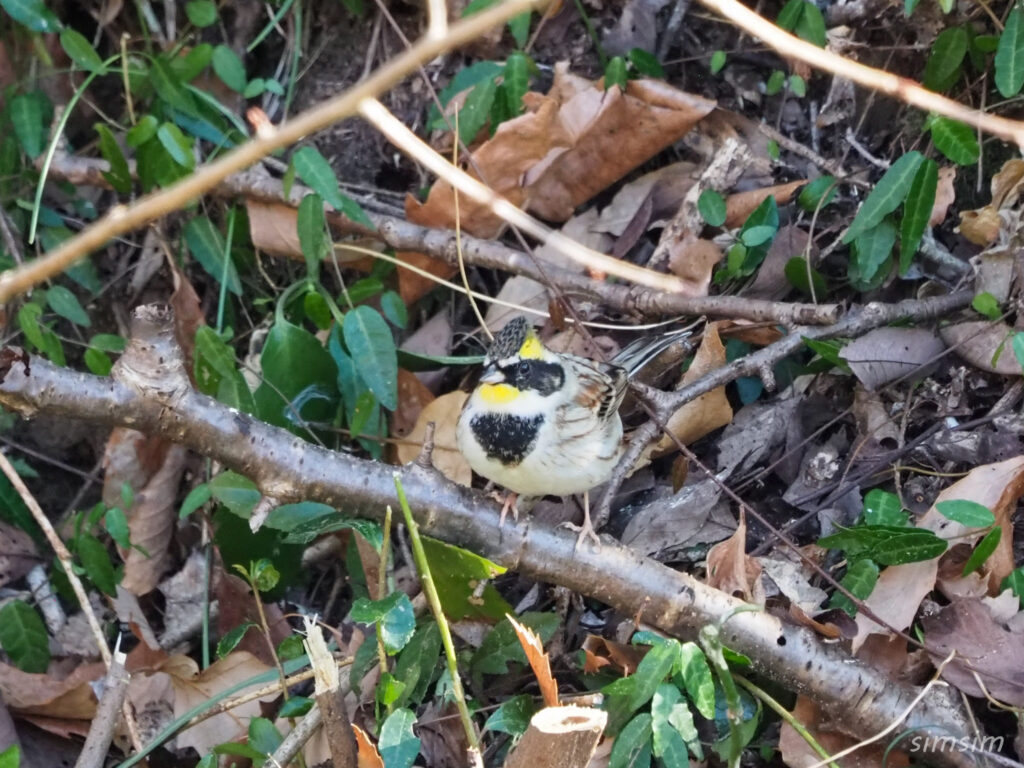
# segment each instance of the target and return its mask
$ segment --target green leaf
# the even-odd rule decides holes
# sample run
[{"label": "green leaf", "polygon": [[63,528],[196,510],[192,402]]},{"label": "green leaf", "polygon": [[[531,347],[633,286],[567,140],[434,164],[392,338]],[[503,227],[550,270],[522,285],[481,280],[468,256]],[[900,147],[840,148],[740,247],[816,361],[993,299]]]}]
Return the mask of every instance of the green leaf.
[{"label": "green leaf", "polygon": [[785,73],[780,70],[773,70],[770,74],[765,85],[765,94],[768,96],[773,96],[779,93],[785,83]]},{"label": "green leaf", "polygon": [[654,755],[660,759],[664,765],[677,766],[689,766],[688,747],[698,759],[703,759],[703,754],[693,717],[685,703],[681,701],[681,695],[678,689],[670,683],[662,683],[655,692],[651,705]]},{"label": "green leaf", "polygon": [[326,222],[323,207],[323,200],[320,195],[314,193],[303,198],[298,208],[296,224],[300,247],[305,258],[307,266],[307,272],[311,279],[316,280],[322,260],[327,256],[330,245],[326,229]]},{"label": "green leaf", "polygon": [[822,48],[826,47],[827,41],[825,22],[820,9],[813,2],[804,2],[803,12],[794,30],[798,37]]},{"label": "green leaf", "polygon": [[779,13],[776,20],[777,26],[789,32],[793,32],[803,13],[805,4],[804,0],[788,0]]},{"label": "green leaf", "polygon": [[194,375],[199,392],[211,396],[215,396],[222,380],[236,374],[234,352],[212,327],[202,325],[195,333],[195,350]]},{"label": "green leaf", "polygon": [[863,203],[843,239],[843,243],[850,243],[861,234],[878,226],[886,216],[897,208],[905,199],[923,157],[918,151],[911,151],[900,157],[885,173]]},{"label": "green leaf", "polygon": [[438,664],[441,645],[441,636],[436,622],[428,621],[420,626],[398,656],[393,673],[396,678],[406,686],[393,704],[397,707],[409,705],[418,706],[426,694]]},{"label": "green leaf", "polygon": [[[497,93],[497,85],[495,79],[486,79],[475,86],[467,96],[462,107],[457,112],[457,126],[461,139],[467,143],[472,142],[487,121]],[[451,118],[453,125],[456,123],[454,114]]]},{"label": "green leaf", "polygon": [[109,357],[104,353],[93,348],[87,348],[83,355],[83,360],[91,373],[98,376],[105,376],[109,375],[112,369],[113,363]]},{"label": "green leaf", "polygon": [[806,96],[806,81],[801,76],[793,74],[789,77],[788,81],[789,89],[793,94],[799,98],[802,98]]},{"label": "green leaf", "polygon": [[531,696],[524,693],[506,700],[490,715],[484,725],[484,732],[488,731],[504,733],[517,737],[525,732],[536,709]]},{"label": "green leaf", "polygon": [[628,74],[625,60],[620,56],[616,56],[609,60],[605,68],[604,75],[604,89],[607,90],[614,86],[618,86],[621,90],[625,90],[628,80]]},{"label": "green leaf", "polygon": [[63,26],[58,19],[46,6],[44,0],[0,0],[0,4],[14,20],[35,32],[48,33],[58,32]]},{"label": "green leaf", "polygon": [[991,293],[983,292],[975,296],[972,302],[972,308],[976,311],[992,320],[998,320],[1002,313],[998,300]]},{"label": "green leaf", "polygon": [[[470,668],[475,680],[480,681],[483,675],[505,675],[509,673],[509,663],[527,664],[527,659],[514,629],[507,619],[502,619],[486,636],[471,658]],[[528,612],[518,617],[518,622],[536,632],[544,643],[551,639],[559,625],[560,620],[557,614]]]},{"label": "green leaf", "polygon": [[315,291],[307,292],[303,299],[303,310],[306,317],[317,326],[318,330],[328,330],[331,326],[333,319],[330,309],[325,298],[319,293]]},{"label": "green leaf", "polygon": [[329,423],[334,416],[338,403],[337,368],[331,356],[318,339],[304,329],[279,319],[270,330],[261,357],[263,381],[253,395],[260,418],[274,425],[287,428],[299,435],[307,435],[306,422]]},{"label": "green leaf", "polygon": [[701,215],[707,224],[714,227],[720,227],[725,223],[727,211],[724,198],[717,192],[711,189],[706,189],[701,194],[697,201],[698,210]]},{"label": "green leaf", "polygon": [[111,537],[118,546],[128,550],[131,546],[130,537],[130,532],[127,519],[124,511],[117,507],[108,508],[104,515],[104,524]]},{"label": "green leaf", "polygon": [[283,736],[269,719],[262,717],[254,717],[249,721],[248,734],[248,745],[262,755],[269,755],[274,753],[278,748],[283,740]]},{"label": "green leaf", "polygon": [[285,660],[291,660],[301,657],[304,653],[303,639],[301,635],[296,634],[292,634],[282,640],[277,647],[277,654],[280,659]]},{"label": "green leaf", "polygon": [[[876,585],[879,574],[879,568],[874,562],[868,559],[859,559],[851,564],[840,583],[846,589],[859,600],[864,600],[868,598]],[[855,616],[857,612],[856,604],[843,593],[836,591],[832,596],[829,603],[830,607],[838,608],[851,616]]]},{"label": "green leaf", "polygon": [[784,274],[787,280],[802,293],[808,296],[812,295],[812,285],[813,287],[813,296],[820,297],[827,295],[827,285],[824,277],[816,268],[808,266],[808,262],[803,257],[793,257],[787,261],[784,267]]},{"label": "green leaf", "polygon": [[350,614],[354,621],[371,624],[377,624],[387,652],[392,655],[403,649],[412,637],[415,629],[415,617],[412,604],[405,592],[396,592],[383,599],[375,601],[360,597],[353,603]]},{"label": "green leaf", "polygon": [[44,149],[45,135],[45,115],[46,97],[39,92],[15,94],[7,103],[7,113],[12,123],[15,135],[27,157],[34,159],[40,155]]},{"label": "green leaf", "polygon": [[906,274],[911,264],[912,258],[918,249],[921,239],[930,219],[935,200],[938,181],[938,165],[929,158],[923,158],[912,182],[905,201],[900,237],[901,245],[899,267],[900,274]]},{"label": "green leaf", "polygon": [[1024,598],[1024,566],[1015,569],[1004,578],[1000,586],[1000,591],[1009,589],[1020,599]]},{"label": "green leaf", "polygon": [[341,530],[354,530],[366,539],[379,550],[382,543],[382,534],[379,524],[360,518],[343,518],[335,513],[328,516],[321,517],[301,523],[287,533],[284,540],[287,543],[306,544],[325,534]]},{"label": "green leaf", "polygon": [[227,87],[236,92],[241,93],[246,87],[246,74],[244,65],[238,55],[229,47],[223,44],[219,44],[214,49],[212,56],[212,65],[215,73]]},{"label": "green leaf", "polygon": [[60,42],[62,47],[72,61],[80,68],[86,71],[103,74],[106,70],[102,60],[90,42],[81,34],[68,26],[60,32]]},{"label": "green leaf", "polygon": [[19,768],[21,754],[19,744],[11,744],[9,747],[0,752],[0,768]]},{"label": "green leaf", "polygon": [[197,27],[204,28],[216,24],[218,17],[217,5],[211,0],[191,0],[185,4],[186,14],[190,22]]},{"label": "green leaf", "polygon": [[994,62],[996,87],[1004,98],[1011,98],[1019,93],[1024,83],[1024,13],[1019,5],[1015,5],[1008,15],[997,48]]},{"label": "green leaf", "polygon": [[89,316],[82,307],[77,298],[69,289],[60,285],[54,285],[46,292],[47,303],[55,313],[71,322],[84,327],[88,327],[92,324]]},{"label": "green leaf", "polygon": [[289,700],[283,703],[278,713],[278,717],[291,718],[300,718],[309,712],[314,704],[313,700],[303,696],[293,696]]},{"label": "green leaf", "polygon": [[416,720],[415,714],[408,709],[400,708],[392,712],[384,722],[381,728],[378,744],[379,752],[386,768],[410,768],[419,754],[420,746],[420,740],[414,736],[413,725]]},{"label": "green leaf", "polygon": [[938,149],[950,160],[960,165],[967,165],[975,163],[981,154],[974,129],[964,123],[944,117],[933,117],[929,122],[932,139]]},{"label": "green leaf", "polygon": [[217,658],[224,658],[237,647],[249,629],[258,626],[252,622],[246,622],[231,629],[221,637],[217,645],[216,652]]},{"label": "green leaf", "polygon": [[[480,61],[459,70],[448,84],[441,92],[439,97],[442,105],[446,106],[455,96],[485,80],[507,75],[505,66],[493,61]],[[429,130],[450,130],[449,125],[437,109],[436,105],[431,105],[427,122]],[[462,134],[466,133],[463,127]],[[512,54],[514,56],[523,54]]]},{"label": "green leaf", "polygon": [[231,471],[225,471],[211,479],[208,484],[212,497],[222,504],[233,514],[244,519],[248,519],[253,509],[260,499],[262,495],[253,482],[247,478]]},{"label": "green leaf", "polygon": [[120,195],[127,195],[131,190],[132,180],[128,164],[120,147],[113,135],[107,126],[101,123],[96,123],[95,128],[99,137],[99,145],[101,154],[110,166],[110,170],[102,172],[103,176]]},{"label": "green leaf", "polygon": [[993,553],[1000,543],[1002,531],[1001,527],[995,527],[989,533],[984,536],[975,548],[965,564],[962,572],[962,576],[966,576],[979,568]]},{"label": "green leaf", "polygon": [[[517,51],[511,54],[507,59],[504,70],[502,87],[505,95],[506,105],[510,116],[518,116],[523,111],[523,97],[529,88],[530,72],[534,62],[525,54]],[[463,116],[460,114],[460,123]]]},{"label": "green leaf", "polygon": [[940,501],[936,505],[937,511],[945,517],[964,526],[976,528],[987,527],[995,523],[995,517],[989,508],[979,503],[967,500]]},{"label": "green leaf", "polygon": [[885,272],[884,268],[891,253],[896,240],[896,227],[889,219],[885,219],[872,228],[859,234],[853,244],[853,257],[850,262],[850,277],[859,285],[871,285],[876,278],[884,278]]},{"label": "green leaf", "polygon": [[292,162],[300,178],[329,204],[354,222],[373,229],[373,223],[358,204],[340,191],[337,177],[327,161],[317,149],[311,146],[305,146],[293,155]]},{"label": "green leaf", "polygon": [[657,57],[653,54],[641,48],[634,48],[629,51],[629,58],[637,73],[648,77],[657,78],[665,78],[664,70]]},{"label": "green leaf", "polygon": [[50,660],[49,641],[44,623],[36,610],[22,600],[13,600],[0,609],[0,644],[15,666],[23,672],[34,673],[45,673]]},{"label": "green leaf", "polygon": [[769,225],[762,225],[749,228],[745,228],[741,235],[741,240],[745,246],[749,249],[755,248],[768,242],[774,237],[777,228]]},{"label": "green leaf", "polygon": [[[452,620],[485,618],[497,621],[514,610],[489,582],[505,572],[504,568],[469,551],[424,536],[423,543],[444,612]],[[487,584],[481,593],[480,584]]]},{"label": "green leaf", "polygon": [[833,200],[837,191],[837,186],[835,178],[829,175],[824,175],[813,180],[802,189],[798,197],[798,204],[803,210],[812,213],[819,208],[824,208]]},{"label": "green leaf", "polygon": [[241,297],[242,289],[239,277],[233,261],[226,253],[226,245],[223,235],[207,216],[197,216],[189,221],[185,229],[185,239],[190,251],[205,271],[219,283],[226,277],[227,290]]},{"label": "green leaf", "polygon": [[157,57],[152,62],[149,80],[160,99],[172,107],[188,115],[193,116],[198,115],[194,100],[182,85],[178,76],[163,58]]},{"label": "green leaf", "polygon": [[926,64],[923,80],[925,87],[935,91],[945,91],[953,85],[960,73],[962,62],[968,50],[968,35],[963,26],[949,28],[943,31],[937,36],[933,44],[929,58]]},{"label": "green leaf", "polygon": [[525,11],[511,18],[507,24],[509,30],[519,49],[526,47],[529,37],[529,31],[531,19],[531,11]]},{"label": "green leaf", "polygon": [[408,321],[408,311],[399,294],[394,291],[387,291],[381,297],[381,308],[385,317],[394,325],[399,328],[405,328]]},{"label": "green leaf", "polygon": [[212,497],[212,492],[209,484],[205,483],[201,483],[191,490],[187,495],[183,502],[179,511],[179,519],[186,518],[209,501]]},{"label": "green leaf", "polygon": [[727,61],[727,54],[722,50],[715,50],[712,55],[709,64],[709,69],[712,74],[716,74],[723,69]]},{"label": "green leaf", "polygon": [[374,394],[383,407],[393,411],[397,408],[397,358],[393,335],[386,322],[375,309],[362,304],[344,315],[343,333],[346,346],[354,359],[359,361],[358,369],[360,377]]},{"label": "green leaf", "polygon": [[895,494],[876,488],[868,492],[864,499],[864,524],[871,526],[885,525],[890,526],[903,526],[907,524],[908,516],[904,511],[899,497]]},{"label": "green leaf", "polygon": [[715,710],[715,689],[711,671],[704,653],[694,642],[685,642],[680,645],[679,658],[677,664],[677,671],[688,694],[698,712],[707,719],[713,719]]},{"label": "green leaf", "polygon": [[650,765],[653,731],[653,717],[647,713],[642,713],[633,718],[620,732],[613,742],[608,764],[609,768],[642,768]]},{"label": "green leaf", "polygon": [[176,163],[184,168],[191,170],[195,164],[192,143],[174,123],[163,123],[157,131],[157,138],[167,152]]},{"label": "green leaf", "polygon": [[139,147],[154,137],[159,126],[159,122],[155,116],[147,114],[140,117],[137,123],[126,134],[126,142],[128,146],[135,148]]},{"label": "green leaf", "polygon": [[947,542],[928,530],[907,529],[905,531],[886,539],[875,546],[870,550],[870,558],[881,565],[896,565],[933,559],[944,553],[948,547]]},{"label": "green leaf", "polygon": [[105,546],[95,537],[90,534],[82,534],[77,540],[77,551],[83,567],[91,582],[105,594],[111,597],[115,597],[117,580],[109,554]]}]

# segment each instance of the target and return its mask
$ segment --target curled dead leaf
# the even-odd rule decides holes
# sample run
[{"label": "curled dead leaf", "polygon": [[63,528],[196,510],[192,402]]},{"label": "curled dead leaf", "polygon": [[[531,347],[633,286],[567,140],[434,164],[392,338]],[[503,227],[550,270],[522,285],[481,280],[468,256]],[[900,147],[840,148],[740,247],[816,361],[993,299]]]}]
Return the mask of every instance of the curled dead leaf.
[{"label": "curled dead leaf", "polygon": [[1001,220],[997,210],[989,205],[979,209],[960,212],[960,224],[958,229],[961,234],[974,244],[984,246],[990,245],[996,241],[1001,227]]},{"label": "curled dead leaf", "polygon": [[669,270],[684,280],[691,289],[686,295],[701,296],[707,295],[713,268],[724,257],[721,249],[712,241],[688,234],[679,242],[669,246]]},{"label": "curled dead leaf", "polygon": [[420,452],[428,423],[435,422],[434,438],[435,444],[432,456],[432,463],[446,478],[461,485],[468,486],[472,483],[472,472],[466,460],[456,447],[455,428],[464,403],[468,397],[468,393],[458,390],[437,398],[423,408],[415,427],[406,439],[397,446],[396,455],[399,463],[405,464],[416,459]]},{"label": "curled dead leaf", "polygon": [[945,220],[949,207],[955,200],[955,193],[954,184],[956,177],[956,166],[946,166],[940,168],[938,172],[938,179],[935,199],[930,217],[928,227],[936,227]]},{"label": "curled dead leaf", "polygon": [[806,178],[792,182],[743,192],[730,195],[726,202],[727,210],[725,227],[732,228],[740,226],[761,203],[770,196],[774,197],[777,204],[781,206],[790,202],[796,192],[807,183]]},{"label": "curled dead leaf", "polygon": [[945,343],[953,348],[958,356],[973,366],[981,370],[1004,375],[1022,375],[1022,368],[1008,342],[1014,331],[1004,322],[971,321],[941,328],[940,334]]}]

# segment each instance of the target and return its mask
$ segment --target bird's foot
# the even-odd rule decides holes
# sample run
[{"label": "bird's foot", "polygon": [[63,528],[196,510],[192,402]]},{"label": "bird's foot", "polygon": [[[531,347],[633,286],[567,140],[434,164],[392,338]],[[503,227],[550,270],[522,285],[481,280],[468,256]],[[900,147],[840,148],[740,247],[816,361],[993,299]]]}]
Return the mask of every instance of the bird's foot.
[{"label": "bird's foot", "polygon": [[566,522],[561,525],[579,534],[573,551],[578,551],[584,540],[588,538],[593,542],[598,551],[601,547],[601,542],[599,537],[592,524],[589,512],[589,497],[587,493],[584,493],[584,519],[582,525],[578,526],[572,523]]},{"label": "bird's foot", "polygon": [[504,494],[494,491],[487,495],[502,503],[502,507],[499,520],[499,528],[502,527],[510,510],[513,516],[514,521],[518,522],[518,517],[519,511],[517,506],[518,494],[510,491]]}]

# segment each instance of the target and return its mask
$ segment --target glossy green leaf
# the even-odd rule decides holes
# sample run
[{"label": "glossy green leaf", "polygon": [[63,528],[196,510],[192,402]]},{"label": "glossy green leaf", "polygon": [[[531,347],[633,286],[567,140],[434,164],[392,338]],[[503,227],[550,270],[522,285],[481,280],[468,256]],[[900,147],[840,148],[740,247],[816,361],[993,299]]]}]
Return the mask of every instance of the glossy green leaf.
[{"label": "glossy green leaf", "polygon": [[216,23],[218,18],[218,12],[216,3],[211,0],[190,0],[185,5],[186,14],[190,22],[197,27],[204,28],[212,25]]},{"label": "glossy green leaf", "polygon": [[405,328],[408,321],[408,311],[399,294],[394,291],[387,291],[381,297],[381,308],[384,315],[392,324],[399,328]]},{"label": "glossy green leaf", "polygon": [[618,86],[620,89],[625,90],[628,80],[628,74],[625,60],[620,56],[615,56],[608,61],[604,71],[604,89],[607,90],[614,86]]},{"label": "glossy green leaf", "polygon": [[1015,569],[1004,578],[1000,586],[1000,591],[1009,589],[1024,603],[1024,566]]},{"label": "glossy green leaf", "polygon": [[301,250],[306,261],[308,274],[313,281],[317,278],[321,262],[328,254],[330,246],[326,228],[326,222],[323,207],[323,200],[319,194],[312,194],[304,197],[299,205],[296,222],[298,236]]},{"label": "glossy green leaf", "polygon": [[[497,93],[497,82],[493,79],[485,79],[476,85],[467,96],[462,106],[457,112],[457,125],[460,138],[467,143],[472,142],[487,121]],[[455,115],[451,119],[455,125]]]},{"label": "glossy green leaf", "polygon": [[181,505],[178,517],[182,519],[186,518],[208,502],[212,497],[212,492],[209,484],[205,483],[201,483],[189,491]]},{"label": "glossy green leaf", "polygon": [[902,526],[907,524],[908,517],[899,498],[896,494],[877,488],[868,492],[864,498],[864,524],[872,526],[884,525],[891,526]]},{"label": "glossy green leaf", "polygon": [[419,706],[427,692],[440,659],[441,637],[437,624],[433,621],[427,621],[417,628],[412,638],[401,651],[393,669],[394,676],[406,686],[393,704],[397,707],[410,705]]},{"label": "glossy green leaf", "polygon": [[789,91],[799,98],[805,97],[807,88],[806,81],[799,75],[794,74],[789,76],[788,81]]},{"label": "glossy green leaf", "polygon": [[277,715],[283,718],[300,718],[309,712],[314,704],[313,700],[307,697],[293,695],[289,700],[283,703]]},{"label": "glossy green leaf", "polygon": [[294,530],[309,523],[337,517],[337,511],[333,508],[321,502],[306,501],[281,505],[272,510],[264,524],[268,527],[287,532]]},{"label": "glossy green leaf", "polygon": [[765,95],[770,96],[778,95],[785,83],[786,77],[784,72],[780,70],[773,70],[766,81],[765,86]]},{"label": "glossy green leaf", "polygon": [[661,760],[663,764],[673,766],[689,766],[688,744],[695,757],[702,760],[703,754],[698,735],[692,716],[678,689],[670,683],[663,683],[656,690],[651,704],[653,743],[653,754]]},{"label": "glossy green leaf", "polygon": [[62,285],[54,285],[46,292],[47,303],[55,313],[71,322],[84,327],[88,327],[92,324],[89,316],[82,307],[74,293]]},{"label": "glossy green leaf", "polygon": [[[860,600],[864,600],[868,598],[876,585],[879,574],[879,567],[871,559],[859,559],[852,563],[839,583],[855,597]],[[829,605],[842,610],[851,616],[855,616],[857,612],[856,604],[843,593],[836,591],[832,596]]]},{"label": "glossy green leaf", "polygon": [[252,622],[243,622],[245,623],[232,628],[222,636],[217,645],[216,652],[217,658],[223,658],[236,648],[250,628],[258,627]]},{"label": "glossy green leaf", "polygon": [[329,204],[354,222],[373,229],[373,223],[358,204],[340,191],[337,177],[327,161],[317,149],[311,146],[301,147],[293,156],[292,162],[299,177]]},{"label": "glossy green leaf", "polygon": [[680,643],[673,641],[653,646],[640,662],[634,674],[629,678],[632,682],[632,689],[629,694],[627,708],[630,714],[650,701],[658,687],[678,662],[680,651]]},{"label": "glossy green leaf", "polygon": [[649,768],[651,761],[651,756],[653,732],[652,727],[653,717],[647,713],[642,713],[633,718],[620,732],[613,742],[608,764],[609,768]]},{"label": "glossy green leaf", "polygon": [[389,410],[397,409],[397,358],[393,335],[383,317],[373,308],[363,305],[346,313],[343,324],[343,334],[346,346],[353,358],[359,361],[358,371],[362,380],[374,394],[380,404]]},{"label": "glossy green leaf", "polygon": [[823,16],[816,4],[805,1],[803,11],[795,29],[797,36],[817,46],[824,48],[827,43],[827,39],[825,23]]},{"label": "glossy green leaf", "polygon": [[749,249],[755,248],[768,242],[774,237],[776,231],[775,227],[767,225],[762,225],[743,229],[741,235],[741,240],[745,246]]},{"label": "glossy green leaf", "polygon": [[805,211],[812,213],[819,208],[824,208],[833,200],[837,191],[837,186],[835,178],[829,175],[820,176],[809,183],[801,190],[797,201],[799,206]]},{"label": "glossy green leaf", "polygon": [[415,714],[408,709],[400,708],[392,712],[382,724],[378,744],[378,750],[386,768],[411,768],[420,751],[420,740],[414,735],[413,726],[416,720]]},{"label": "glossy green leaf", "polygon": [[805,0],[788,0],[779,13],[776,19],[776,25],[787,31],[793,32],[803,13]]},{"label": "glossy green leaf", "polygon": [[521,49],[525,47],[528,41],[531,18],[531,11],[525,11],[511,18],[507,24],[509,31],[516,43],[517,47]]},{"label": "glossy green leaf", "polygon": [[808,267],[808,263],[803,257],[795,257],[788,260],[784,267],[784,274],[788,282],[805,295],[811,296],[813,286],[813,295],[819,298],[827,295],[827,285],[824,277],[814,266]]},{"label": "glossy green leaf", "polygon": [[75,30],[68,27],[60,32],[60,44],[69,57],[80,69],[91,72],[104,73],[106,69],[101,58],[92,45],[84,36]]},{"label": "glossy green leaf", "polygon": [[926,64],[923,80],[925,87],[937,91],[944,91],[952,86],[960,73],[963,60],[968,50],[968,36],[964,27],[959,26],[943,30],[936,38],[932,46],[929,58]]},{"label": "glossy green leaf", "polygon": [[1011,98],[1017,95],[1024,84],[1024,12],[1016,3],[1007,17],[996,51],[994,63],[996,87],[1004,98]]},{"label": "glossy green leaf", "polygon": [[517,51],[511,54],[506,61],[502,84],[510,116],[517,116],[523,111],[523,96],[528,92],[531,67],[535,66],[532,61],[526,54]]},{"label": "glossy green leaf", "polygon": [[870,284],[879,276],[891,253],[896,240],[896,227],[889,219],[880,222],[872,228],[860,233],[853,244],[853,257],[850,263],[850,268],[851,279],[855,279],[860,284]]},{"label": "glossy green leaf", "polygon": [[[424,536],[423,544],[445,614],[452,620],[473,619],[489,619],[495,622],[514,611],[490,582],[505,572],[504,568],[467,550],[429,538]],[[486,585],[481,593],[480,584]]]},{"label": "glossy green leaf", "polygon": [[710,58],[709,67],[711,74],[716,74],[723,69],[727,61],[727,54],[722,50],[715,50]]},{"label": "glossy green leaf", "polygon": [[186,91],[179,78],[163,58],[157,57],[152,62],[149,80],[160,98],[170,106],[188,115],[196,115],[197,111],[193,97]]},{"label": "glossy green leaf", "polygon": [[677,663],[677,671],[686,690],[697,711],[707,719],[713,719],[715,708],[715,690],[713,677],[704,652],[693,642],[680,643],[679,656]]},{"label": "glossy green leaf", "polygon": [[83,360],[91,373],[98,376],[106,376],[110,374],[114,362],[103,352],[93,348],[87,348],[83,355]]},{"label": "glossy green leaf", "polygon": [[874,546],[870,551],[870,558],[881,565],[896,565],[933,559],[943,554],[948,548],[947,542],[928,530],[907,529],[906,531],[888,538]]},{"label": "glossy green leaf", "polygon": [[45,673],[50,660],[49,641],[44,623],[35,609],[22,600],[13,600],[0,609],[0,645],[16,667],[26,673]]},{"label": "glossy green leaf", "polygon": [[77,554],[86,573],[93,584],[105,594],[115,598],[117,581],[109,553],[104,545],[96,538],[90,534],[83,534],[77,538]]},{"label": "glossy green leaf", "polygon": [[849,243],[862,234],[879,225],[886,216],[897,208],[905,199],[923,157],[918,151],[911,151],[897,159],[885,173],[861,206],[843,239],[843,243]]},{"label": "glossy green leaf", "polygon": [[212,497],[222,504],[233,514],[244,519],[248,519],[253,509],[262,496],[255,483],[241,475],[231,471],[225,471],[212,478],[208,484]]},{"label": "glossy green leaf", "polygon": [[923,158],[912,182],[905,201],[903,218],[901,222],[900,243],[901,244],[899,266],[900,274],[905,274],[909,268],[931,217],[936,195],[938,180],[938,164],[929,158]]},{"label": "glossy green leaf", "polygon": [[45,112],[46,98],[41,92],[20,93],[14,96],[7,102],[7,114],[11,121],[16,136],[23,150],[28,157],[33,159],[39,156],[44,149],[45,135]]},{"label": "glossy green leaf", "polygon": [[333,317],[329,306],[325,298],[319,293],[315,291],[307,292],[303,299],[303,310],[306,317],[317,326],[318,330],[329,330],[333,321]]},{"label": "glossy green leaf", "polygon": [[221,380],[235,374],[235,359],[234,352],[212,327],[204,325],[198,328],[195,337],[194,373],[198,390],[206,395],[215,396]]},{"label": "glossy green leaf", "polygon": [[972,308],[977,312],[992,320],[998,320],[1002,313],[1000,305],[997,299],[991,293],[983,292],[976,295],[972,301]]},{"label": "glossy green leaf", "polygon": [[21,762],[21,753],[19,744],[12,744],[0,752],[0,768],[20,768]]},{"label": "glossy green leaf", "polygon": [[283,741],[283,737],[271,720],[263,717],[254,717],[249,720],[248,733],[248,745],[262,755],[270,755],[274,754]]},{"label": "glossy green leaf", "polygon": [[[515,630],[507,620],[503,618],[486,636],[471,658],[470,668],[475,680],[480,681],[483,675],[505,675],[509,673],[509,663],[525,665],[527,660]],[[540,636],[542,644],[548,642],[558,628],[560,620],[557,614],[528,612],[516,618],[519,623],[530,628]]]},{"label": "glossy green leaf", "polygon": [[944,117],[933,117],[929,122],[932,139],[936,147],[950,160],[960,165],[968,165],[977,162],[980,155],[980,149],[974,129],[964,123]]},{"label": "glossy green leaf", "polygon": [[119,145],[108,127],[98,122],[95,126],[99,139],[99,144],[101,155],[109,164],[111,170],[103,172],[103,176],[120,195],[127,195],[131,190],[132,180],[129,166]]},{"label": "glossy green leaf", "polygon": [[50,361],[62,366],[66,363],[62,345],[59,339],[50,328],[41,323],[42,308],[38,304],[30,303],[25,305],[19,310],[17,318],[20,329],[32,346],[47,357]]},{"label": "glossy green leaf", "polygon": [[214,49],[212,56],[212,64],[214,72],[225,85],[232,90],[241,93],[245,88],[247,80],[244,64],[234,50],[223,44],[219,44]]},{"label": "glossy green leaf", "polygon": [[194,168],[195,162],[191,140],[187,138],[174,123],[163,123],[157,131],[157,137],[166,151],[176,163],[190,170]]},{"label": "glossy green leaf", "polygon": [[517,737],[525,732],[533,715],[537,710],[530,695],[522,694],[506,700],[490,715],[484,725],[484,732],[488,731],[504,733]]},{"label": "glossy green leaf", "polygon": [[155,136],[160,123],[155,116],[147,114],[140,117],[137,123],[126,134],[126,142],[128,146],[136,148],[147,142]]},{"label": "glossy green leaf", "polygon": [[254,394],[257,410],[262,419],[272,424],[290,429],[298,435],[307,434],[306,423],[327,423],[332,419],[338,403],[337,368],[329,353],[317,338],[304,329],[279,319],[269,332],[261,357],[263,381]]},{"label": "glossy green leaf", "polygon": [[1001,527],[995,527],[981,539],[966,562],[962,571],[962,576],[966,576],[980,568],[984,563],[993,553],[1000,543],[1002,531]]},{"label": "glossy green leaf", "polygon": [[948,519],[968,527],[986,527],[995,524],[995,517],[989,508],[976,502],[968,500],[951,500],[936,503],[936,508],[938,512]]},{"label": "glossy green leaf", "polygon": [[629,59],[638,74],[653,78],[665,78],[665,73],[663,67],[655,55],[641,48],[634,48],[629,51]]},{"label": "glossy green leaf", "polygon": [[127,549],[131,547],[130,534],[127,518],[124,511],[117,507],[111,507],[104,513],[104,526],[116,544],[123,549]]},{"label": "glossy green leaf", "polygon": [[0,5],[14,20],[35,32],[50,33],[59,31],[62,27],[61,23],[51,10],[47,8],[44,0],[0,0]]},{"label": "glossy green leaf", "polygon": [[1011,342],[1013,352],[1018,362],[1024,371],[1024,333],[1018,332],[1013,335]]},{"label": "glossy green leaf", "polygon": [[227,289],[239,297],[242,293],[241,283],[234,263],[226,253],[226,243],[219,229],[205,216],[196,216],[189,221],[185,229],[185,239],[191,253],[207,273],[219,283],[226,278]]},{"label": "glossy green leaf", "polygon": [[697,201],[698,211],[707,224],[714,227],[720,227],[725,223],[727,211],[724,198],[717,192],[711,189],[707,189],[702,192]]},{"label": "glossy green leaf", "polygon": [[377,625],[388,654],[393,655],[404,648],[412,637],[415,629],[415,617],[412,604],[407,595],[400,591],[380,600],[372,601],[365,598],[359,598],[353,603],[350,614],[353,621]]},{"label": "glossy green leaf", "polygon": [[341,530],[353,530],[357,532],[379,550],[382,545],[382,532],[379,524],[372,521],[360,518],[345,518],[335,514],[319,517],[299,524],[293,529],[288,532],[284,539],[286,543],[306,544],[325,534]]},{"label": "glossy green leaf", "polygon": [[[442,105],[446,106],[455,96],[487,79],[492,79],[504,75],[506,67],[494,61],[480,61],[459,70],[440,94],[440,100]],[[448,123],[435,106],[431,104],[427,123],[430,130],[450,130]],[[464,127],[461,133],[465,134]]]}]

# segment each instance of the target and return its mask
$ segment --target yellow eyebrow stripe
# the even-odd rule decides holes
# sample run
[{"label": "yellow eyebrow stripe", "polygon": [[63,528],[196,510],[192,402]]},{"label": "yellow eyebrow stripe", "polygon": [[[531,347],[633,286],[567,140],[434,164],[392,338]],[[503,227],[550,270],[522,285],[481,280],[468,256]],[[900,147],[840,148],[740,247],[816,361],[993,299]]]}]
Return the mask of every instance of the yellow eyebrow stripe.
[{"label": "yellow eyebrow stripe", "polygon": [[526,359],[540,359],[543,355],[542,345],[537,337],[531,334],[522,345],[519,351],[519,357]]}]

